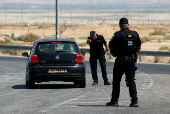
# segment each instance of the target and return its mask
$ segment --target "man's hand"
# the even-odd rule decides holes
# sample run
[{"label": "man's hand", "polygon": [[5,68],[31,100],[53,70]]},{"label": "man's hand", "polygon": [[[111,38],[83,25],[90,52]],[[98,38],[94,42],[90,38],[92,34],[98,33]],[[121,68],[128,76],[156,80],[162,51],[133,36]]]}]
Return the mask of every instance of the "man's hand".
[{"label": "man's hand", "polygon": [[90,39],[88,39],[87,42],[88,44],[93,41]]},{"label": "man's hand", "polygon": [[111,54],[110,53],[109,49],[108,51],[107,49],[107,55]]}]

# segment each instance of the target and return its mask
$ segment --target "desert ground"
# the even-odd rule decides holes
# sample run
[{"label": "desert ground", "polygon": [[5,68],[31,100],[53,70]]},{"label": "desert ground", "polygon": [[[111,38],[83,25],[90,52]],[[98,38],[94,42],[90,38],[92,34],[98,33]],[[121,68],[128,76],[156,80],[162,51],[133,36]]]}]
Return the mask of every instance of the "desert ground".
[{"label": "desert ground", "polygon": [[[94,23],[85,25],[75,24],[60,24],[59,28],[60,32],[60,38],[73,38],[77,41],[78,45],[82,48],[88,48],[90,47],[86,44],[86,40],[89,35],[89,32],[93,30],[100,34],[104,36],[108,43],[112,36],[115,32],[120,30],[119,25],[115,24],[110,24],[102,22],[103,23],[96,24]],[[129,26],[130,29],[138,32],[141,39],[143,43],[142,44],[142,51],[159,51],[161,47],[166,47],[170,48],[170,37],[169,39],[170,33],[170,25],[168,24],[164,25],[152,24],[147,25],[145,24],[133,24]],[[5,41],[5,39],[9,39],[13,44],[13,45],[17,44],[18,45],[30,45],[30,47],[33,43],[34,42],[17,41],[12,38],[6,38],[1,34],[6,33],[10,33],[10,34],[14,33],[18,33],[21,35],[25,35],[29,33],[32,33],[38,36],[43,39],[44,38],[55,38],[55,25],[51,25],[47,27],[41,27],[33,25],[30,25],[30,27],[25,27],[19,26],[21,27],[8,25],[6,26],[1,26],[0,31],[0,41]],[[143,61],[146,62],[154,62],[154,57],[142,57]],[[158,61],[168,63],[170,62],[170,59],[166,57],[159,57]],[[170,51],[166,49],[164,50],[160,50],[163,51]],[[90,57],[87,53],[86,58]],[[146,40],[142,40],[146,38],[148,39]],[[169,37],[167,38],[165,40],[165,37]]]},{"label": "desert ground", "polygon": [[[75,24],[67,25],[69,24],[60,24],[60,28],[59,26],[60,32],[60,38],[73,38],[79,43],[81,47],[87,47],[88,49],[88,45],[85,44],[86,40],[89,35],[90,31],[94,30],[95,31],[99,34],[103,35],[108,42],[110,42],[109,41],[115,32],[120,30],[119,25],[113,25],[106,23],[103,22],[99,24],[93,24],[95,23],[85,25]],[[167,46],[169,46],[170,40],[165,40],[164,38],[168,36],[170,36],[170,25],[158,25],[154,24],[144,25],[145,24],[141,25],[134,24],[136,25],[130,25],[129,27],[130,29],[138,32],[141,39],[145,37],[146,37],[150,40],[142,43],[142,50],[147,51],[158,51],[160,47]],[[18,33],[21,35],[25,35],[29,33],[32,33],[40,37],[41,38],[55,38],[55,27],[56,26],[52,25],[48,27],[41,27],[33,25],[30,25],[30,28],[26,27],[8,26],[4,26],[0,27],[0,40],[2,40],[3,41],[5,37],[1,35],[4,33],[10,33],[10,34],[14,33]],[[24,43],[24,45],[31,45],[32,43],[22,42],[22,44]],[[16,42],[21,43],[17,41],[13,41],[12,38],[8,38],[13,42]],[[161,34],[158,33],[163,33]],[[84,46],[83,44],[84,42]]]}]

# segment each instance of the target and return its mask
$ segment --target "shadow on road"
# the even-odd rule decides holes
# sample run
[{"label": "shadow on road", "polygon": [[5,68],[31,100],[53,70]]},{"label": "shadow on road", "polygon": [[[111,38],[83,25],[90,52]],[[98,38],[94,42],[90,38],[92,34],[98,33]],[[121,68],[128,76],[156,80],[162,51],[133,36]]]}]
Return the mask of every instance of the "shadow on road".
[{"label": "shadow on road", "polygon": [[[114,107],[112,106],[100,105],[78,105],[76,106],[83,107]],[[119,108],[126,107],[130,107],[128,106],[119,105],[119,106],[113,108]]]},{"label": "shadow on road", "polygon": [[[73,84],[39,84],[35,85],[34,89],[67,89],[78,88],[78,86],[76,86]],[[25,85],[16,85],[11,87],[14,89],[27,89],[29,88]]]}]

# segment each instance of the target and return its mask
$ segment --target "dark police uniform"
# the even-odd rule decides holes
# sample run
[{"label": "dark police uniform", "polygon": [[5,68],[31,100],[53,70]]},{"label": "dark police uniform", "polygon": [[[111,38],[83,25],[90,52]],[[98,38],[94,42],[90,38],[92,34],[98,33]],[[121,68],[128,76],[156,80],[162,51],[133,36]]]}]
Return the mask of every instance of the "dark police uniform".
[{"label": "dark police uniform", "polygon": [[105,54],[103,46],[103,43],[105,46],[106,42],[103,36],[102,35],[98,35],[97,33],[97,39],[95,40],[90,39],[92,38],[90,37],[87,38],[92,40],[93,41],[89,43],[90,47],[90,63],[92,75],[92,77],[94,81],[94,82],[98,83],[97,68],[97,59],[99,59],[100,64],[102,72],[102,76],[105,84],[106,83],[108,82],[108,81],[106,69],[106,63]]},{"label": "dark police uniform", "polygon": [[[135,68],[136,56],[135,58],[136,53],[136,49],[132,50],[124,49],[126,46],[124,45],[133,46],[137,46],[135,47],[141,46],[141,41],[137,32],[129,30],[129,28],[124,28],[119,31],[115,33],[109,43],[109,47],[113,48],[113,50],[111,50],[111,54],[116,57],[117,56],[113,70],[113,86],[112,97],[111,102],[118,102],[118,100],[120,92],[120,82],[123,74],[125,73],[129,89],[129,93],[131,98],[132,103],[137,103],[138,101],[136,86],[135,81],[135,74],[136,66]],[[129,38],[130,37],[134,37],[135,41],[127,41],[127,43],[124,39],[129,32],[130,34]],[[124,43],[126,42],[127,44]]]}]

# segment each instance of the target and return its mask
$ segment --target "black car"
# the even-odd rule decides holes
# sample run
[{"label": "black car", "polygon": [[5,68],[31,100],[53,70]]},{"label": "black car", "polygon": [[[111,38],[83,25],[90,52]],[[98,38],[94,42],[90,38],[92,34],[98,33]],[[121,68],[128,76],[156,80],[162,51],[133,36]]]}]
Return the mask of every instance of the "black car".
[{"label": "black car", "polygon": [[44,82],[55,81],[59,81],[74,82],[74,84],[80,86],[78,87],[85,88],[86,86],[86,79],[85,74],[86,70],[85,63],[83,56],[86,53],[81,53],[77,44],[75,40],[71,39],[39,39],[33,44],[32,49],[29,56],[28,53],[23,53],[22,56],[24,56],[28,57],[28,59],[26,67],[26,79],[25,77],[26,85],[30,88],[34,88],[35,84],[35,82],[39,83]]}]

